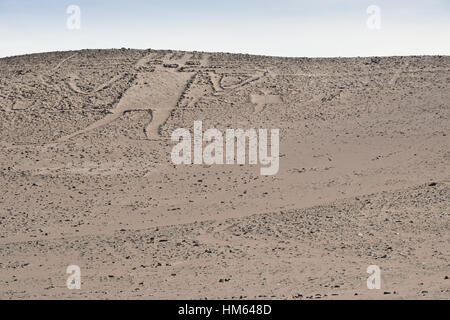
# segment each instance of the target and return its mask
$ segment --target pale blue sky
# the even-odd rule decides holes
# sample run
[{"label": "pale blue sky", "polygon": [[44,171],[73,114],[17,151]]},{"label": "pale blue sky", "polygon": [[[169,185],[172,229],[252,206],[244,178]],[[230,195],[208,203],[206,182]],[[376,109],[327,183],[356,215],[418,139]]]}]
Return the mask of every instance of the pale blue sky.
[{"label": "pale blue sky", "polygon": [[[182,0],[0,0],[0,57],[27,53],[90,48],[116,48],[120,47],[230,52],[285,56],[313,57],[409,55],[435,54],[450,55],[450,0],[379,0],[317,0],[313,1],[289,0],[268,1],[264,0]],[[78,5],[81,10],[81,30],[69,30],[65,24],[69,15],[65,12],[69,5]],[[370,30],[365,23],[369,16],[365,10],[372,4],[381,8],[381,30]]]}]

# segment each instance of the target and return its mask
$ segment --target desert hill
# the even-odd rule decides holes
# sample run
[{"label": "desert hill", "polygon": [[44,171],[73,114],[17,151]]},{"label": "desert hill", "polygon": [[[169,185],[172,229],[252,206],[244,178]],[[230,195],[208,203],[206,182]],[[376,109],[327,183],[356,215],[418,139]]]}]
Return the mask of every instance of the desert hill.
[{"label": "desert hill", "polygon": [[[288,58],[216,53],[124,49],[120,50],[88,50],[27,55],[0,59],[0,293],[3,298],[366,298],[449,298],[450,146],[450,56],[346,58]],[[205,128],[280,128],[280,169],[276,176],[260,176],[258,167],[249,165],[172,165],[170,154],[172,148],[171,133],[178,128],[190,128],[200,119]],[[382,268],[383,286],[380,291],[366,289],[367,266],[374,264]],[[66,289],[66,267],[74,263],[82,269],[82,290]]]}]

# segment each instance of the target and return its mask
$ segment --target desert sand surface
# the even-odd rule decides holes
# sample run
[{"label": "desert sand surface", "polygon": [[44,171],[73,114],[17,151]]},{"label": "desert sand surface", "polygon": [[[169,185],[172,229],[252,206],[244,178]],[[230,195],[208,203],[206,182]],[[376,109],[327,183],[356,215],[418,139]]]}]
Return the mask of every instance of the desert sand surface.
[{"label": "desert sand surface", "polygon": [[[238,54],[122,49],[44,53],[0,59],[0,299],[378,299],[450,299],[450,56],[362,58],[282,58]],[[277,175],[263,176],[256,165],[174,165],[171,160],[171,133],[178,128],[190,128],[200,119],[205,128],[276,128],[280,129],[280,167]],[[368,290],[366,283],[368,265],[378,265],[381,270],[381,290]],[[81,290],[68,290],[66,268],[70,265],[81,267]]]}]

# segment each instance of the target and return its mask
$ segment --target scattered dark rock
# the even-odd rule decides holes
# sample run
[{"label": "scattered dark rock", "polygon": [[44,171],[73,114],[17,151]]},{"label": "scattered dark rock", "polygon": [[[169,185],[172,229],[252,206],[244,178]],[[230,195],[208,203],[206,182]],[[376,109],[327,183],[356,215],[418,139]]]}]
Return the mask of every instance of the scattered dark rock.
[{"label": "scattered dark rock", "polygon": [[177,64],[163,64],[163,67],[168,68],[177,68],[180,66]]},{"label": "scattered dark rock", "polygon": [[186,60],[185,65],[193,66],[197,66],[200,65],[200,61],[193,61],[189,60],[191,61],[187,61]]}]

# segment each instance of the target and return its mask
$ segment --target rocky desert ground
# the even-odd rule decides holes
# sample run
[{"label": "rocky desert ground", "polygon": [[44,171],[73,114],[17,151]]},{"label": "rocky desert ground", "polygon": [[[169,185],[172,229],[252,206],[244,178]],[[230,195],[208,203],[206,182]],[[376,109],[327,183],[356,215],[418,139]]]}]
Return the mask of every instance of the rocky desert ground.
[{"label": "rocky desert ground", "polygon": [[[450,56],[347,58],[285,58],[215,53],[122,49],[44,53],[0,59],[0,299],[446,299],[450,299],[450,136]],[[191,128],[195,120],[203,121],[203,128],[280,128],[280,166],[278,174],[264,177],[254,165],[174,165],[171,160],[171,133],[178,128]],[[81,290],[69,290],[66,285],[68,265],[81,267]],[[381,271],[381,289],[367,289],[368,265],[378,265]]]}]

